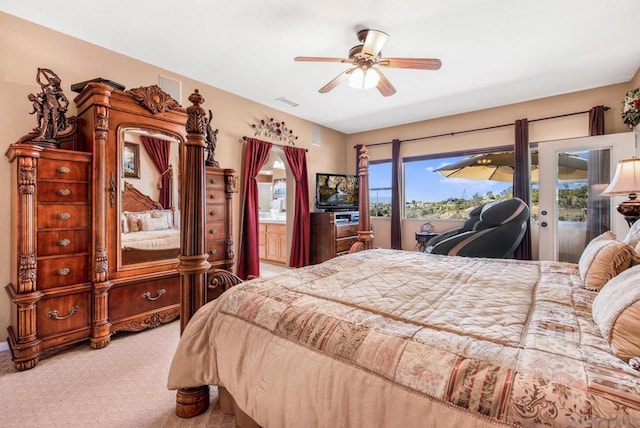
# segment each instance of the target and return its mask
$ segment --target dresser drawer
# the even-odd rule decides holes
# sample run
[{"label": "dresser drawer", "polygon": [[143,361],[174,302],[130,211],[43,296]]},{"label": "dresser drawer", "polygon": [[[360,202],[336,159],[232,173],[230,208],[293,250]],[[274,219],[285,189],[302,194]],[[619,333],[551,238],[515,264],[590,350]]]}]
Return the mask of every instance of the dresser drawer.
[{"label": "dresser drawer", "polygon": [[223,204],[218,204],[214,205],[212,204],[208,204],[205,208],[205,222],[208,224],[212,222],[224,221],[225,217],[225,208]]},{"label": "dresser drawer", "polygon": [[109,317],[112,322],[168,306],[179,304],[180,300],[180,277],[177,275],[172,277],[152,280],[146,280],[139,282],[116,285],[109,292]]},{"label": "dresser drawer", "polygon": [[38,202],[52,202],[57,203],[80,202],[88,201],[89,188],[87,184],[83,183],[57,182],[42,181],[38,183]]},{"label": "dresser drawer", "polygon": [[[90,327],[91,305],[91,296],[89,291],[85,291],[72,294],[48,298],[44,298],[37,303],[36,319],[38,334],[39,338],[45,338],[49,335],[66,333],[71,331]],[[86,336],[89,336],[89,329]]]},{"label": "dresser drawer", "polygon": [[206,251],[209,256],[207,261],[211,262],[226,259],[226,245],[224,240],[219,240],[217,241],[206,241]]},{"label": "dresser drawer", "polygon": [[89,224],[89,206],[82,204],[75,205],[53,204],[39,204],[37,208],[37,216],[38,220],[37,225],[38,229],[49,228],[62,228],[85,227]]},{"label": "dresser drawer", "polygon": [[80,162],[68,160],[51,160],[41,158],[38,164],[38,172],[37,170],[38,179],[59,179],[89,182],[89,171],[90,163]]},{"label": "dresser drawer", "polygon": [[217,203],[219,204],[224,203],[225,199],[225,195],[224,188],[220,189],[214,188],[207,188],[206,190],[205,203],[208,204],[213,203]]},{"label": "dresser drawer", "polygon": [[349,250],[354,243],[358,241],[357,237],[352,237],[350,238],[337,239],[336,242],[336,253],[344,252]]},{"label": "dresser drawer", "polygon": [[336,238],[342,238],[357,235],[359,228],[359,223],[347,223],[349,224],[336,225]]},{"label": "dresser drawer", "polygon": [[42,290],[85,282],[89,282],[89,258],[86,254],[79,256],[58,257],[46,258],[38,258],[37,263],[37,271],[38,275],[37,288]]},{"label": "dresser drawer", "polygon": [[206,240],[223,240],[226,238],[225,227],[225,221],[211,221],[206,223],[205,234]]},{"label": "dresser drawer", "polygon": [[77,230],[72,229],[68,230],[40,231],[37,234],[37,247],[39,256],[52,256],[79,253],[85,253],[89,251],[90,241],[89,233],[88,229],[83,229]]},{"label": "dresser drawer", "polygon": [[225,182],[224,175],[217,175],[207,174],[205,179],[206,181],[205,185],[206,185],[207,192],[211,189],[221,189],[224,193],[225,186]]}]

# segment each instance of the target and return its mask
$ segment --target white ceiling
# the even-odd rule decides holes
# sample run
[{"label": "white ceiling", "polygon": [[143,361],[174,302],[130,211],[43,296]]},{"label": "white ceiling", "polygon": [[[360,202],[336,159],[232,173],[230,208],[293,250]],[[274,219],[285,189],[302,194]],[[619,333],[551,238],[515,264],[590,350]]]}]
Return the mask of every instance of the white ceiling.
[{"label": "white ceiling", "polygon": [[[342,132],[351,133],[444,116],[629,81],[640,66],[640,44],[637,37],[640,0],[325,0],[310,2],[299,0],[126,0],[0,0],[0,10],[104,47]],[[443,67],[437,71],[428,71],[384,68],[384,73],[397,90],[397,94],[384,98],[374,89],[363,91],[343,85],[324,95],[317,90],[349,66],[341,63],[305,63],[292,61],[295,56],[347,57],[349,49],[358,43],[356,31],[362,27],[386,31],[390,36],[382,52],[383,57],[414,57],[441,58]],[[293,107],[274,100],[282,96],[300,105]]]}]

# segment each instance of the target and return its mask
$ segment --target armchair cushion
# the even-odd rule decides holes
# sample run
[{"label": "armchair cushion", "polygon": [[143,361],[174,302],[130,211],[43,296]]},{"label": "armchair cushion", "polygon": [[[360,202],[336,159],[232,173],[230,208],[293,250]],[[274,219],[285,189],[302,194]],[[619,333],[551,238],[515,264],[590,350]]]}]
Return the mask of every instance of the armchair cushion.
[{"label": "armchair cushion", "polygon": [[467,231],[450,236],[436,243],[430,251],[434,254],[455,255],[460,256],[498,258],[513,258],[515,250],[522,240],[527,227],[529,216],[528,206],[520,198],[512,198],[483,205],[480,215],[480,221],[476,223],[473,230]]}]

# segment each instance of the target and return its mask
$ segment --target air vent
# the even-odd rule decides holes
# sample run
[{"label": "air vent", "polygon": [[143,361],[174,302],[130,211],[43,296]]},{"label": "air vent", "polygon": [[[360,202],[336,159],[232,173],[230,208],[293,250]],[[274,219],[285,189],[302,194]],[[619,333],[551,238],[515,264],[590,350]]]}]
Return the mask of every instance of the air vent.
[{"label": "air vent", "polygon": [[295,102],[284,97],[280,97],[274,100],[288,105],[292,107],[296,107],[300,105],[299,104]]},{"label": "air vent", "polygon": [[181,81],[165,76],[159,74],[159,86],[168,94],[180,104],[182,104],[181,97]]}]

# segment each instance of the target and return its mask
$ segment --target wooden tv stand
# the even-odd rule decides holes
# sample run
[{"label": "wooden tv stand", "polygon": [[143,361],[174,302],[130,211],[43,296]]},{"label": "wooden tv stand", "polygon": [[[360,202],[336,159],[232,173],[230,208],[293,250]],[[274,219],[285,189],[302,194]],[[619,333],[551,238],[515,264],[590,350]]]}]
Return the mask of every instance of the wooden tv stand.
[{"label": "wooden tv stand", "polygon": [[338,211],[336,212],[311,212],[310,264],[317,264],[340,255],[346,254],[354,243],[358,240],[359,220],[358,212],[349,211],[343,212]]}]

